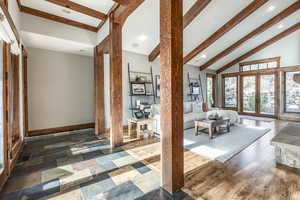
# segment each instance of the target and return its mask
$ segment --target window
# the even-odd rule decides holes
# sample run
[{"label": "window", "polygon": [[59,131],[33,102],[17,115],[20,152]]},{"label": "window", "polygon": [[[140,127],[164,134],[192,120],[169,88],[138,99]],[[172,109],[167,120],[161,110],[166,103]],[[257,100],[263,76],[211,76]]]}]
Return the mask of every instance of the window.
[{"label": "window", "polygon": [[285,72],[285,112],[287,112],[300,113],[300,84],[297,83],[293,80],[294,74],[299,73],[300,73],[300,71],[294,71],[290,72]]},{"label": "window", "polygon": [[216,75],[212,74],[207,74],[207,102],[209,107],[214,107],[215,105],[215,97],[216,99],[215,95],[216,81]]},{"label": "window", "polygon": [[224,88],[223,89],[224,97],[223,102],[224,100],[224,107],[227,108],[237,108],[238,106],[237,100],[238,95],[237,91],[238,83],[238,78],[237,76],[233,76],[231,77],[224,77],[223,80],[224,85],[223,83]]},{"label": "window", "polygon": [[272,69],[276,68],[280,66],[280,57],[275,57],[277,58],[271,58],[259,60],[253,61],[248,62],[240,63],[240,70],[241,72],[254,71],[268,69]]}]

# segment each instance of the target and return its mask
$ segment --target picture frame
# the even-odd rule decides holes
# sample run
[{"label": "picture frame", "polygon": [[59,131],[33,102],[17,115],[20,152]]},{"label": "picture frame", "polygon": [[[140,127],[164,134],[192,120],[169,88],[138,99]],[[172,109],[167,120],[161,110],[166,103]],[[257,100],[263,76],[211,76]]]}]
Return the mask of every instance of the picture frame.
[{"label": "picture frame", "polygon": [[195,95],[200,95],[200,87],[193,87],[192,90],[192,94]]},{"label": "picture frame", "polygon": [[145,83],[133,83],[131,84],[132,94],[135,95],[146,95],[146,87]]},{"label": "picture frame", "polygon": [[140,119],[144,118],[144,113],[140,111],[136,112],[134,112],[134,114],[136,118],[136,119]]}]

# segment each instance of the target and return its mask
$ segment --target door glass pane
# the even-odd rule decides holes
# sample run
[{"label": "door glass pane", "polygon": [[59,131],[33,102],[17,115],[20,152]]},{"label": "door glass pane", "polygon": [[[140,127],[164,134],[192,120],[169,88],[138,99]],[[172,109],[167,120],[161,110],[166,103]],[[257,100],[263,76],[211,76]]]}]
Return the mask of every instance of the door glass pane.
[{"label": "door glass pane", "polygon": [[213,78],[211,77],[207,77],[207,101],[210,108],[214,103],[213,100]]},{"label": "door glass pane", "polygon": [[236,108],[237,106],[237,77],[226,77],[224,81],[225,81],[224,95],[224,99],[225,107],[230,108]]},{"label": "door glass pane", "polygon": [[272,75],[261,75],[260,92],[260,112],[263,114],[268,114],[273,115],[275,112],[275,76],[274,74]]},{"label": "door glass pane", "polygon": [[277,66],[277,62],[272,62],[268,63],[268,68],[276,68]]},{"label": "door glass pane", "polygon": [[285,112],[300,112],[300,84],[294,81],[294,74],[299,74],[300,72],[300,71],[296,71],[292,72],[286,72],[285,75],[285,97],[286,95],[285,102]]},{"label": "door glass pane", "polygon": [[258,70],[258,64],[253,64],[255,65],[251,65],[251,70],[253,71],[254,70]]},{"label": "door glass pane", "polygon": [[267,69],[268,68],[268,64],[266,63],[262,63],[260,64],[259,65],[259,69]]},{"label": "door glass pane", "polygon": [[247,66],[243,66],[243,71],[250,71],[250,65],[245,65]]},{"label": "door glass pane", "polygon": [[255,107],[256,103],[255,98],[256,100],[256,77],[254,76],[245,76],[247,77],[243,77],[243,111],[245,112],[249,112],[254,113],[255,111]]}]

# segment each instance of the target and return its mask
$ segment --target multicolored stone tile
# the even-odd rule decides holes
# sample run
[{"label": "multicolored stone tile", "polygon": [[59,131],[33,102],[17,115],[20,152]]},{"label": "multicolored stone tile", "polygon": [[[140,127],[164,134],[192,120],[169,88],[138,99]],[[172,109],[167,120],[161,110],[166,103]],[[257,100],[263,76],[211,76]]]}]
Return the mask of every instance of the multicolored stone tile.
[{"label": "multicolored stone tile", "polygon": [[84,199],[92,199],[93,197],[102,193],[110,190],[116,186],[116,185],[110,177],[105,173],[104,173],[93,179],[93,180],[83,184],[81,184],[81,191],[83,195]]},{"label": "multicolored stone tile", "polygon": [[90,160],[86,160],[82,161],[72,164],[73,169],[79,171],[84,169],[96,167],[98,164],[96,160],[92,159]]},{"label": "multicolored stone tile", "polygon": [[80,200],[84,199],[82,195],[80,187],[76,187],[72,189],[72,190],[61,193],[58,193],[54,195],[49,196],[45,198],[42,199],[45,200]]},{"label": "multicolored stone tile", "polygon": [[139,176],[135,177],[132,181],[139,189],[145,193],[149,192],[156,189],[160,187],[160,177],[159,173],[152,170],[151,170]]},{"label": "multicolored stone tile", "polygon": [[132,200],[145,194],[133,183],[134,182],[129,181],[128,182],[118,185],[110,190],[106,192],[100,194],[93,197],[92,200],[98,200],[102,199],[111,200]]},{"label": "multicolored stone tile", "polygon": [[136,169],[131,166],[127,166],[120,168],[109,173],[109,175],[114,182],[118,185],[126,182],[130,180],[133,180],[135,177],[140,175],[140,174]]},{"label": "multicolored stone tile", "polygon": [[57,165],[60,166],[71,165],[75,163],[77,163],[81,161],[83,161],[83,159],[81,155],[75,155],[77,156],[67,157],[57,159]]},{"label": "multicolored stone tile", "polygon": [[116,163],[116,166],[121,167],[128,165],[134,164],[134,163],[138,162],[138,160],[132,156],[130,155],[114,160],[113,161],[115,165]]},{"label": "multicolored stone tile", "polygon": [[32,185],[36,185],[41,183],[41,173],[39,172],[35,172],[37,173],[32,173],[30,176],[26,175],[18,176],[14,176],[8,179],[5,186],[1,192],[1,194],[6,194],[22,189],[27,187],[31,187]]},{"label": "multicolored stone tile", "polygon": [[137,170],[142,174],[146,173],[152,170],[143,163],[141,162],[137,162],[133,164],[132,163],[132,167],[133,167]]},{"label": "multicolored stone tile", "polygon": [[119,168],[112,162],[114,161],[108,161],[103,163],[99,163],[98,159],[97,161],[99,164],[101,168],[102,168],[107,172],[117,169]]},{"label": "multicolored stone tile", "polygon": [[21,155],[11,177],[8,181],[0,195],[0,200],[35,199],[71,200],[110,199],[134,199],[142,196],[147,192],[159,187],[160,175],[150,167],[144,159],[139,159],[133,152],[140,154],[146,149],[140,146],[140,150],[134,151],[134,146],[129,147],[125,150],[123,147],[111,148],[109,142],[106,137],[97,137],[91,132],[71,132],[71,133],[52,135],[35,139],[31,139],[25,143],[24,151]]},{"label": "multicolored stone tile", "polygon": [[60,187],[62,191],[65,190],[66,190],[74,186],[76,186],[80,184],[88,181],[93,179],[93,176],[89,169],[83,169],[85,170],[76,171],[75,173],[71,174],[68,176],[64,176],[59,179],[60,181]]},{"label": "multicolored stone tile", "polygon": [[50,180],[57,179],[68,176],[70,176],[74,173],[72,171],[68,170],[67,171],[67,167],[63,168],[57,167],[59,168],[54,168],[41,172],[41,178],[42,182],[45,182]]}]

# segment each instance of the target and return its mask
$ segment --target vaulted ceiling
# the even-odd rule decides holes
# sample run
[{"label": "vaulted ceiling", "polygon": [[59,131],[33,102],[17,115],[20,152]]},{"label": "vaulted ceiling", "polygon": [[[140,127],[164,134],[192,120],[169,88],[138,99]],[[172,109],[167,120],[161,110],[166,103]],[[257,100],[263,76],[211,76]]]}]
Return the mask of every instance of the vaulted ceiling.
[{"label": "vaulted ceiling", "polygon": [[[295,24],[299,22],[300,16],[299,5],[283,13],[276,18],[275,16],[284,11],[299,0],[199,0],[183,0],[184,15],[190,11],[191,7],[198,1],[208,1],[205,6],[197,15],[193,16],[192,22],[183,29],[184,37],[184,56],[190,55],[194,52],[187,63],[196,66],[215,70],[219,69],[231,61]],[[125,3],[130,0],[62,0],[19,0],[23,12],[41,17],[47,18],[44,13],[62,18],[60,22],[68,24],[96,32],[103,24],[111,9],[118,3]],[[159,0],[145,0],[129,17],[124,25],[123,32],[123,49],[129,51],[143,54],[148,56],[155,48],[159,43]],[[251,35],[246,40],[242,40],[247,34]],[[200,51],[195,51],[195,48],[200,45]],[[52,20],[57,21],[58,18],[52,17]],[[43,13],[34,12],[38,10]],[[263,28],[258,28],[264,24]],[[299,30],[298,32],[292,34],[299,34]]]},{"label": "vaulted ceiling", "polygon": [[[212,0],[206,7],[184,30],[184,56],[188,55],[191,51],[206,40],[231,19],[254,1],[248,0]],[[256,9],[256,10],[244,19],[197,55],[191,59],[188,63],[199,67],[240,39],[278,14],[290,6],[294,3],[299,2],[298,0],[269,0]],[[143,3],[128,19],[124,27],[124,47],[126,50],[149,55],[159,42],[159,0],[151,0]],[[300,17],[299,5],[297,10],[283,19],[278,21],[262,33],[256,35],[241,45],[228,55],[220,59],[209,67],[209,69],[218,69],[239,56],[276,35],[299,21]],[[184,10],[185,12],[196,2],[193,0],[184,0]]]},{"label": "vaulted ceiling", "polygon": [[[103,23],[107,18],[110,11],[120,0],[112,1],[114,0],[88,0],[90,1],[82,0],[37,0],[17,0],[21,11],[29,14],[37,16],[67,24],[72,25],[92,31],[97,32]],[[126,2],[125,0],[122,2]]]}]

